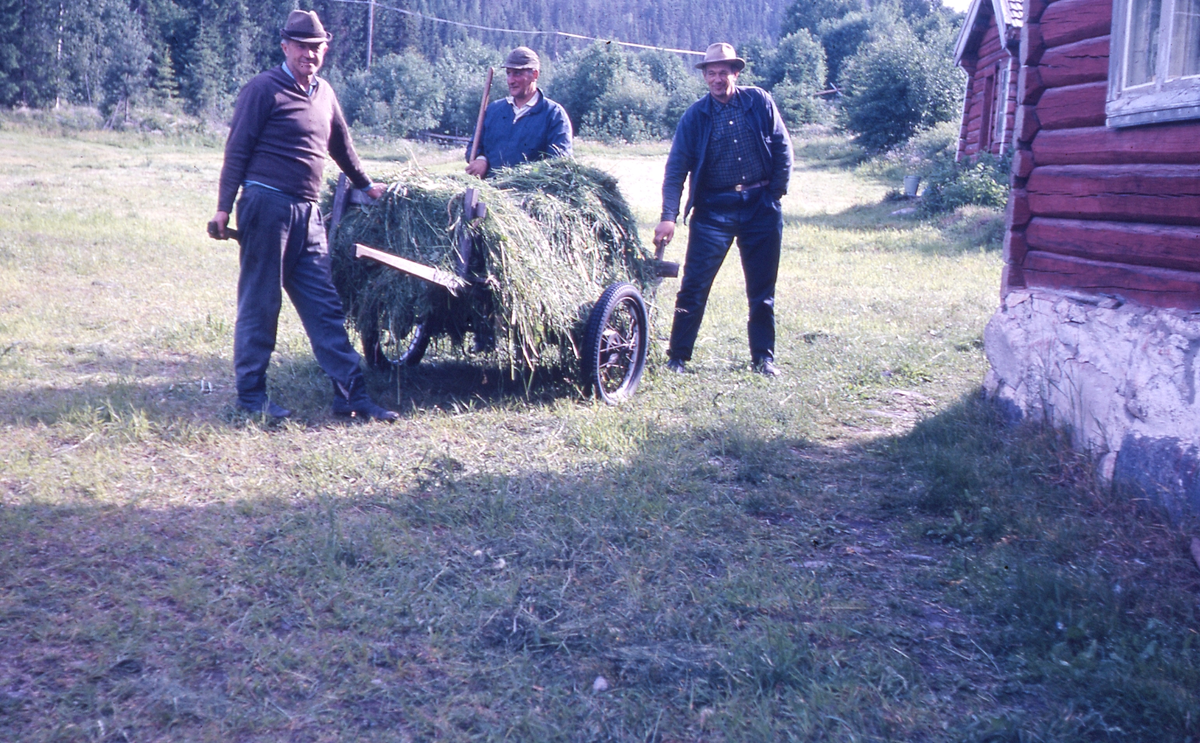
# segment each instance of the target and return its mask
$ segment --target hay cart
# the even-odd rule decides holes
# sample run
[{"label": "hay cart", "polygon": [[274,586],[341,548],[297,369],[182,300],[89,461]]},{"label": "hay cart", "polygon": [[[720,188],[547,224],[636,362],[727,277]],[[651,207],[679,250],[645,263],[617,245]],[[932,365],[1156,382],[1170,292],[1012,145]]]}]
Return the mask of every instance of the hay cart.
[{"label": "hay cart", "polygon": [[[462,219],[469,224],[454,248],[449,268],[415,261],[361,242],[353,243],[353,258],[379,263],[426,284],[426,308],[401,338],[372,320],[357,322],[365,357],[370,367],[387,372],[419,364],[433,340],[442,335],[455,335],[461,340],[464,330],[473,333],[475,352],[487,353],[495,347],[494,277],[485,269],[477,228],[488,213],[488,207],[481,201],[478,189],[468,187],[462,197]],[[649,337],[647,306],[638,287],[626,280],[608,284],[587,313],[580,338],[576,332],[569,345],[578,351],[582,389],[607,403],[615,404],[631,396],[638,386],[645,367]],[[344,175],[339,178],[327,224],[331,246],[348,208],[353,204],[370,208],[372,199],[363,192],[350,186]],[[678,264],[663,261],[661,247],[653,260],[635,261],[643,265],[629,266],[631,275],[652,276],[654,281],[678,275]]]}]

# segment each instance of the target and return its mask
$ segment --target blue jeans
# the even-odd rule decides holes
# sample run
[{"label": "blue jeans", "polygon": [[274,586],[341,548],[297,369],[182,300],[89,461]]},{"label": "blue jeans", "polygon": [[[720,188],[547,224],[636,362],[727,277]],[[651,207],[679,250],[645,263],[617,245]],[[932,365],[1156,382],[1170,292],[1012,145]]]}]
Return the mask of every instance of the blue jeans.
[{"label": "blue jeans", "polygon": [[237,318],[234,337],[234,363],[238,398],[242,404],[257,410],[266,400],[266,373],[275,344],[283,291],[287,292],[307,332],[318,363],[336,385],[346,388],[362,385],[361,358],[349,343],[341,301],[333,284],[324,225],[318,206],[260,186],[246,186],[236,206],[240,238],[240,272],[237,294]]},{"label": "blue jeans", "polygon": [[768,194],[765,187],[743,192],[726,191],[699,194],[691,222],[682,281],[677,297],[668,353],[672,359],[690,360],[701,324],[712,284],[733,242],[737,240],[745,281],[749,312],[747,328],[752,361],[756,363],[774,358],[774,295],[781,249],[782,217],[779,202]]}]

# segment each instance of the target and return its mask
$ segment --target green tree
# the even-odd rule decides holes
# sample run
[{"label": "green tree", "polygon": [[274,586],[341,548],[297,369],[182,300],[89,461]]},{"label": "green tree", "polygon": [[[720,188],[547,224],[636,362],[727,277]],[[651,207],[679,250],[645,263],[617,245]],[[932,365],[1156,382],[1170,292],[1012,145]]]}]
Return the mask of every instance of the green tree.
[{"label": "green tree", "polygon": [[869,4],[864,0],[797,0],[787,9],[781,25],[781,33],[785,36],[803,29],[817,34],[820,24],[824,21],[841,18],[852,12],[861,12],[869,9]]},{"label": "green tree", "polygon": [[433,66],[433,72],[439,81],[444,92],[443,106],[437,127],[441,132],[463,136],[471,136],[476,125],[481,100],[489,66],[495,70],[495,74],[490,100],[497,100],[505,95],[505,72],[501,66],[503,58],[499,51],[485,46],[479,42],[470,39],[448,49]]},{"label": "green tree", "polygon": [[826,79],[826,52],[819,40],[809,30],[801,29],[781,39],[775,51],[764,66],[762,77],[764,87],[772,89],[779,83],[786,82],[803,87],[815,92],[823,87]]},{"label": "green tree", "polygon": [[11,105],[18,100],[20,92],[20,40],[21,0],[0,0],[0,105]]},{"label": "green tree", "polygon": [[406,54],[389,54],[375,61],[370,70],[361,70],[346,77],[340,86],[339,96],[348,121],[381,134],[402,137],[414,132],[436,128],[440,121],[444,104],[444,92],[440,80],[430,73],[428,61],[414,53]]},{"label": "green tree", "polygon": [[121,122],[128,121],[130,106],[147,92],[149,85],[147,74],[150,64],[151,48],[144,35],[141,19],[121,0],[110,0],[102,16],[104,33],[108,38],[101,47],[105,52],[99,58],[102,95],[99,108],[111,125],[118,124],[117,114],[122,115]]},{"label": "green tree", "polygon": [[610,142],[635,142],[663,138],[670,135],[665,126],[667,98],[664,87],[650,77],[638,75],[627,69],[621,71],[609,83],[603,95],[598,98],[591,110],[583,119],[581,129],[589,135]]},{"label": "green tree", "polygon": [[837,19],[829,19],[821,23],[818,28],[818,34],[826,53],[828,79],[832,82],[839,82],[844,62],[858,52],[859,48],[871,38],[875,25],[875,18],[874,14],[855,11]]},{"label": "green tree", "polygon": [[919,129],[950,120],[957,114],[963,75],[953,64],[948,44],[942,39],[922,43],[905,23],[897,23],[889,34],[867,44],[847,62],[843,75],[844,108],[848,126],[857,133],[860,144],[872,150],[887,149],[905,141]]}]

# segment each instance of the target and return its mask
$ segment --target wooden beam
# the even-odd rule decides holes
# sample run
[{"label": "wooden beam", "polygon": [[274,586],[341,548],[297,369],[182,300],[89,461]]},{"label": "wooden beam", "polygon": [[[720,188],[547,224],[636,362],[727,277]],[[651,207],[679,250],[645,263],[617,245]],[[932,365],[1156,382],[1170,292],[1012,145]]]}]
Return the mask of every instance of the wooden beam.
[{"label": "wooden beam", "polygon": [[1200,273],[1200,227],[1057,218],[1036,217],[1032,219],[1023,236],[1030,249],[1097,260],[1190,271]]},{"label": "wooden beam", "polygon": [[456,295],[461,290],[469,286],[469,282],[450,272],[403,258],[390,253],[360,244],[356,244],[356,257],[371,259],[422,280],[447,289],[451,294]]},{"label": "wooden beam", "polygon": [[1018,73],[1018,89],[1017,102],[1021,105],[1036,105],[1038,101],[1044,92],[1046,87],[1042,80],[1038,66],[1022,66]]},{"label": "wooden beam", "polygon": [[1024,230],[1008,230],[1006,232],[1003,249],[1003,259],[1006,264],[1015,265],[1020,265],[1023,261],[1028,250],[1026,238],[1026,234]]},{"label": "wooden beam", "polygon": [[[1046,48],[1041,29],[1040,24],[1025,24],[1022,29],[1020,48],[1020,62],[1022,66],[1037,66]],[[1068,0],[1060,0],[1061,3]]]},{"label": "wooden beam", "polygon": [[1040,131],[1033,140],[1031,148],[1037,165],[1082,164],[1102,165],[1147,164],[1200,164],[1200,148],[1196,145],[1200,136],[1200,123],[1190,122],[1163,125],[1115,129],[1104,126],[1059,130]]},{"label": "wooden beam", "polygon": [[1019,145],[1027,145],[1033,141],[1040,130],[1040,122],[1035,106],[1022,105],[1018,107],[1014,127],[1014,133],[1016,141]]},{"label": "wooden beam", "polygon": [[1024,189],[1011,189],[1006,209],[1006,229],[1010,231],[1023,228],[1029,221],[1031,217],[1028,192]]},{"label": "wooden beam", "polygon": [[1058,0],[1048,6],[1041,16],[1038,24],[1042,39],[1047,49],[1109,34],[1111,30],[1112,20],[1112,3],[1107,1],[1085,0]]},{"label": "wooden beam", "polygon": [[1035,167],[1027,182],[1028,208],[1034,216],[1105,219],[1114,221],[1147,222],[1167,224],[1200,225],[1200,165],[1118,165],[1114,166],[1070,165]]},{"label": "wooden beam", "polygon": [[1081,292],[1098,295],[1116,295],[1152,306],[1192,310],[1200,308],[1200,273],[1129,265],[1083,259],[1030,250],[1020,268],[1026,285]]},{"label": "wooden beam", "polygon": [[1050,48],[1045,52],[1037,68],[1042,82],[1046,88],[1055,88],[1101,81],[1107,82],[1109,62],[1109,34],[1087,39],[1058,47]]},{"label": "wooden beam", "polygon": [[1042,94],[1037,106],[1038,119],[1042,129],[1060,129],[1103,125],[1105,121],[1105,107],[1108,87],[1106,81],[1049,89]]}]

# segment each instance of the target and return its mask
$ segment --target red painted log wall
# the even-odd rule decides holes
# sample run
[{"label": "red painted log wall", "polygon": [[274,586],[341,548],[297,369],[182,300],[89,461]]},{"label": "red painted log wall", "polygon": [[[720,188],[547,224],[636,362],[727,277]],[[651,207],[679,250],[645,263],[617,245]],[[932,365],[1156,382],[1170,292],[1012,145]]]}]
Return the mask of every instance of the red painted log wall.
[{"label": "red painted log wall", "polygon": [[1004,290],[1027,285],[1115,295],[1155,306],[1200,310],[1200,143],[1200,120],[1116,129],[1105,125],[1113,0],[1027,0],[1017,97],[1020,104],[1014,120],[1015,148],[1005,252]]}]

